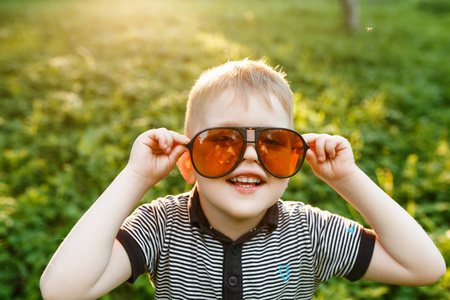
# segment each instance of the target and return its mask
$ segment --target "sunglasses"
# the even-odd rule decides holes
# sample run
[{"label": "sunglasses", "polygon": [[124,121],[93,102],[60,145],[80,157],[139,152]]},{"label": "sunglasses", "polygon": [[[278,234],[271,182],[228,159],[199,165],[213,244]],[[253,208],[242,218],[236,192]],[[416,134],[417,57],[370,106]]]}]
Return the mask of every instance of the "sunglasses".
[{"label": "sunglasses", "polygon": [[247,143],[254,143],[258,158],[265,170],[272,175],[278,178],[289,178],[296,174],[300,169],[304,161],[309,146],[305,141],[300,134],[293,130],[284,128],[264,127],[216,127],[203,130],[197,133],[186,146],[189,150],[194,168],[201,176],[208,178],[217,178],[225,176],[234,170],[240,163],[244,155]]}]

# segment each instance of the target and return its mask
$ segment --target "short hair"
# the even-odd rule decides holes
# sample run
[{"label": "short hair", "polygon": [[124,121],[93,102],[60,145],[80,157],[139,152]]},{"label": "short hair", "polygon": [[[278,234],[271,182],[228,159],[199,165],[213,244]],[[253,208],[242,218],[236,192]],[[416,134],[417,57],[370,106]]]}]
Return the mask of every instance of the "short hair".
[{"label": "short hair", "polygon": [[[267,65],[264,60],[252,61],[254,60],[245,59],[241,61],[230,61],[217,67],[207,70],[203,72],[190,91],[187,107],[185,121],[185,133],[188,137],[192,137],[198,129],[198,118],[203,115],[205,106],[215,100],[224,92],[229,89],[234,92],[234,99],[231,101],[241,101],[244,99],[248,99],[248,95],[254,93],[260,96],[263,100],[263,104],[269,109],[271,108],[271,102],[270,97],[273,95],[279,100],[290,118],[289,121],[292,127],[293,119],[292,113],[293,101],[293,95],[288,83],[285,79],[286,74]],[[246,109],[248,102],[244,101],[242,103]]]}]

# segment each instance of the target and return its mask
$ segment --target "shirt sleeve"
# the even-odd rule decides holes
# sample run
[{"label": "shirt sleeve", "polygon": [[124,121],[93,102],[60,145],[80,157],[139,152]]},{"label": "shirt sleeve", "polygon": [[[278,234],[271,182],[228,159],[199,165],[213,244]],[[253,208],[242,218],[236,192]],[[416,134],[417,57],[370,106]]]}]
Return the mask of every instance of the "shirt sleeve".
[{"label": "shirt sleeve", "polygon": [[306,206],[306,212],[313,250],[314,255],[315,277],[320,282],[324,282],[333,276],[340,277],[344,277],[351,281],[355,281],[361,278],[366,272],[372,257],[375,241],[375,236],[372,231],[364,228],[359,224],[353,221],[337,215],[310,206]]},{"label": "shirt sleeve", "polygon": [[353,282],[358,280],[362,278],[366,272],[369,266],[373,253],[376,237],[374,232],[365,228],[361,228],[361,235],[360,244],[357,256],[353,267],[349,274],[346,275],[345,278]]},{"label": "shirt sleeve", "polygon": [[159,199],[149,204],[140,206],[125,220],[120,229],[116,238],[123,246],[127,253],[132,267],[132,275],[127,282],[133,283],[142,273],[150,273],[151,278],[156,273],[155,267],[164,239],[164,235],[166,224],[166,208],[163,200]]}]

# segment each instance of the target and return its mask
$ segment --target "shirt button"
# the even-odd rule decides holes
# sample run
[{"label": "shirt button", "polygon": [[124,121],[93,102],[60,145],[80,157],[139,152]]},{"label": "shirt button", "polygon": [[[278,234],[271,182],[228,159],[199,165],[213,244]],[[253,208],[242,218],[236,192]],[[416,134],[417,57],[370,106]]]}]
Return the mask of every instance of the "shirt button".
[{"label": "shirt button", "polygon": [[231,250],[232,250],[233,254],[238,254],[240,250],[240,246],[238,245],[234,245],[236,246],[233,246]]},{"label": "shirt button", "polygon": [[238,281],[238,280],[235,276],[231,276],[228,278],[228,282],[231,287],[233,287],[237,285]]}]

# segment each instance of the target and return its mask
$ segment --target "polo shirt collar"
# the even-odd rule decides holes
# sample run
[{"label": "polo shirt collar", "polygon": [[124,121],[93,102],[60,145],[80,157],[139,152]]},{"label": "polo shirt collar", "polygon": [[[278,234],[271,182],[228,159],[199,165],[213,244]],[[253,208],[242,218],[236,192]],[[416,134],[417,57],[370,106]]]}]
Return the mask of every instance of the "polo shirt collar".
[{"label": "polo shirt collar", "polygon": [[[189,198],[188,207],[189,221],[191,226],[199,228],[203,232],[207,232],[214,236],[214,232],[215,230],[211,228],[209,223],[202,209],[200,204],[198,191],[195,185],[190,194]],[[258,232],[266,228],[271,232],[277,228],[278,224],[278,218],[279,212],[278,203],[276,203],[267,209],[266,213],[256,229]]]}]

